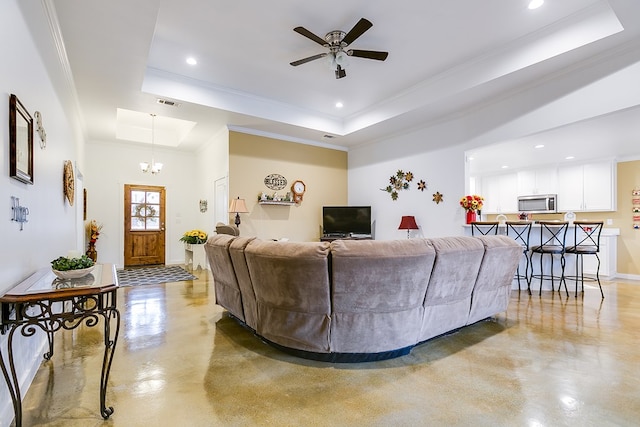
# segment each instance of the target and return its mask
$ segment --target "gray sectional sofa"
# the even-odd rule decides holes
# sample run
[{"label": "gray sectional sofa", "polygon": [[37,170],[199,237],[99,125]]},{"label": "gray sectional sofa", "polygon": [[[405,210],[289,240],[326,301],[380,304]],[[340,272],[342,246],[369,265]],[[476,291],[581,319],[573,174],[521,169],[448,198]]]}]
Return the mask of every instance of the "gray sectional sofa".
[{"label": "gray sectional sofa", "polygon": [[217,303],[272,345],[301,357],[334,362],[355,362],[384,359],[408,354],[412,347],[426,340],[476,322],[506,310],[513,277],[522,253],[521,247],[506,236],[454,237],[387,241],[365,240],[338,240],[331,242],[278,242],[226,235],[212,235],[207,242],[205,248],[214,280]]}]

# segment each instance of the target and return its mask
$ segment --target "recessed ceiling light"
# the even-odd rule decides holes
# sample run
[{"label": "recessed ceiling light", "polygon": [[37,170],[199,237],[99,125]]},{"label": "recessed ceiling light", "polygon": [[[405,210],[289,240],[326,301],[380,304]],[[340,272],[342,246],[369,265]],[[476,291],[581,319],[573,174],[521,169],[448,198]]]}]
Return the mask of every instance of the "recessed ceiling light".
[{"label": "recessed ceiling light", "polygon": [[341,108],[343,107],[343,103],[341,102],[336,102],[335,107],[337,108]]},{"label": "recessed ceiling light", "polygon": [[536,9],[542,6],[544,2],[544,0],[531,0],[528,6],[529,9],[532,10]]},{"label": "recessed ceiling light", "polygon": [[544,148],[544,145],[542,144],[537,144],[539,145],[536,145],[533,147],[537,149]]},{"label": "recessed ceiling light", "polygon": [[574,156],[568,156],[564,158],[567,160],[571,160],[575,158]]},{"label": "recessed ceiling light", "polygon": [[504,165],[500,168],[505,169],[506,169],[510,166]]},{"label": "recessed ceiling light", "polygon": [[192,65],[197,65],[197,60],[193,57],[188,57],[186,60],[187,64]]}]

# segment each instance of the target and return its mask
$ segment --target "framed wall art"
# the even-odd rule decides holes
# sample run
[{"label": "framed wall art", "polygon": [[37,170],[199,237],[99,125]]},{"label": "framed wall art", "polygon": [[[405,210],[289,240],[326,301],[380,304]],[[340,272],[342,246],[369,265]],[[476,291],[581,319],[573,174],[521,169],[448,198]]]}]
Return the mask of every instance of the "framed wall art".
[{"label": "framed wall art", "polygon": [[33,157],[33,120],[26,109],[14,94],[11,94],[10,99],[9,120],[10,130],[10,177],[22,182],[29,184],[34,184]]}]

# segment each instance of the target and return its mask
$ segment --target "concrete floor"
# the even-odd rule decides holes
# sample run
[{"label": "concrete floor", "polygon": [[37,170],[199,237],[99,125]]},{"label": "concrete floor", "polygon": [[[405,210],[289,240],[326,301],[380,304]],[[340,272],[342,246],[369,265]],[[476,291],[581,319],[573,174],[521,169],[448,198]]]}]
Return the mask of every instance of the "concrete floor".
[{"label": "concrete floor", "polygon": [[107,404],[116,410],[109,420],[103,421],[99,413],[99,377],[103,347],[101,328],[82,327],[74,331],[57,333],[54,359],[43,362],[24,400],[24,426],[381,426],[640,426],[640,283],[628,281],[604,282],[605,299],[601,300],[598,288],[589,287],[577,298],[544,291],[542,297],[514,290],[508,312],[414,348],[408,356],[386,361],[358,364],[330,364],[298,359],[267,346],[230,318],[215,304],[212,282],[206,271],[198,270],[199,280],[120,289],[118,299],[123,322],[109,383]]}]

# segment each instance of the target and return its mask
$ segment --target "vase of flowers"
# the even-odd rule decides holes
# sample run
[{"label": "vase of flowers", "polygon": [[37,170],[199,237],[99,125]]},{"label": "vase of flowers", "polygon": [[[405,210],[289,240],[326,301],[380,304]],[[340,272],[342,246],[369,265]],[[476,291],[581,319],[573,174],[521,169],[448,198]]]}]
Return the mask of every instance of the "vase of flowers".
[{"label": "vase of flowers", "polygon": [[473,194],[475,195],[469,195],[462,197],[460,201],[460,205],[465,209],[466,213],[466,223],[469,224],[475,221],[477,217],[475,212],[479,212],[482,209],[484,198],[481,196]]},{"label": "vase of flowers", "polygon": [[86,255],[90,258],[95,262],[97,261],[97,251],[95,247],[97,241],[100,234],[102,228],[102,224],[98,224],[96,220],[91,220],[87,226],[87,230],[88,248]]},{"label": "vase of flowers", "polygon": [[188,249],[190,245],[195,244],[202,244],[206,243],[207,239],[207,233],[203,231],[198,229],[194,229],[186,232],[183,235],[179,240],[185,243]]}]

